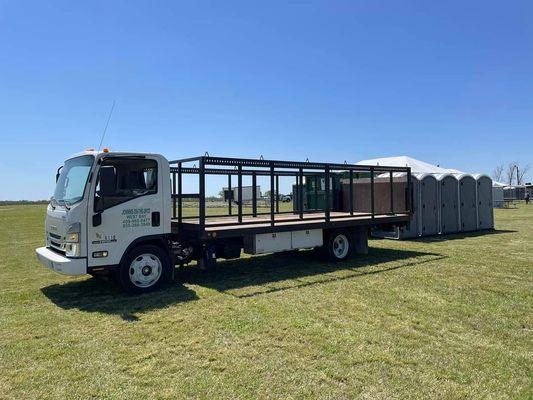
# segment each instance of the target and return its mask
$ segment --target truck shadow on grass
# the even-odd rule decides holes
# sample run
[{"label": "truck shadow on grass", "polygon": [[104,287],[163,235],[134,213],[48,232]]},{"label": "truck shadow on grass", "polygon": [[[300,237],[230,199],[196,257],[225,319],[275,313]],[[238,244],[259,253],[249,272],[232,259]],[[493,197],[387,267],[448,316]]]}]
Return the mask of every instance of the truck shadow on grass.
[{"label": "truck shadow on grass", "polygon": [[139,314],[168,306],[195,300],[199,298],[190,285],[203,286],[237,298],[244,298],[276,292],[295,289],[392,271],[397,269],[421,265],[446,258],[438,254],[425,252],[372,248],[368,256],[357,256],[345,262],[337,263],[327,262],[317,257],[314,251],[301,251],[293,253],[259,256],[219,262],[215,269],[207,272],[201,270],[195,265],[184,266],[176,271],[176,280],[167,288],[143,295],[133,296],[123,293],[118,285],[98,279],[92,278],[47,286],[41,289],[42,293],[56,305],[66,310],[75,309],[87,312],[97,312],[118,315],[127,321],[135,321],[139,319]]},{"label": "truck shadow on grass", "polygon": [[178,273],[178,278],[181,282],[206,287],[239,298],[245,298],[270,293],[318,285],[370,275],[388,272],[398,269],[424,264],[446,258],[440,254],[425,252],[376,248],[370,248],[368,255],[356,256],[345,262],[327,262],[322,259],[313,251],[303,251],[261,256],[220,262],[215,269],[206,273],[192,266],[183,267]]},{"label": "truck shadow on grass", "polygon": [[95,312],[118,315],[124,320],[133,322],[139,319],[138,315],[151,310],[199,299],[194,291],[176,282],[172,285],[161,290],[141,295],[135,296],[124,293],[119,285],[112,281],[106,281],[100,278],[88,278],[88,279],[47,286],[41,289],[42,293],[55,304],[65,310],[75,309],[87,312]]}]

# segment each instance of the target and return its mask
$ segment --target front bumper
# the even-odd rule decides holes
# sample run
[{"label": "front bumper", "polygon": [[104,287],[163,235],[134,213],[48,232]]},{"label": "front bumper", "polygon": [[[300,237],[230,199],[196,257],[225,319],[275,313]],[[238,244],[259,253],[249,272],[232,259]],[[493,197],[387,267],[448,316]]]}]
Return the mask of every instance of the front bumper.
[{"label": "front bumper", "polygon": [[66,275],[83,275],[87,273],[87,262],[86,258],[69,258],[55,252],[46,247],[40,247],[35,250],[37,258],[42,264],[56,272]]}]

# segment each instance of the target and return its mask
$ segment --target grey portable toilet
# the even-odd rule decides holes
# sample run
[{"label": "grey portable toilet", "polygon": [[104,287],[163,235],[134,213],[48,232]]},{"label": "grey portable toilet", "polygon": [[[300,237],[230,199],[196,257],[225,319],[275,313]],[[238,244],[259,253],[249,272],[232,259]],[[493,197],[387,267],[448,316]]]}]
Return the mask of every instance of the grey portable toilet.
[{"label": "grey portable toilet", "polygon": [[477,183],[478,228],[479,230],[490,229],[494,229],[494,216],[493,212],[492,189],[492,179],[486,175],[481,174],[475,176]]},{"label": "grey portable toilet", "polygon": [[458,188],[458,182],[455,176],[451,174],[439,174],[437,177],[439,189],[438,191],[439,195],[439,221],[440,233],[443,234],[455,233],[459,231]]},{"label": "grey portable toilet", "polygon": [[476,180],[473,176],[466,174],[462,174],[457,177],[459,184],[459,214],[460,226],[459,224],[460,231],[468,232],[469,231],[476,231],[478,228],[477,217]]},{"label": "grey portable toilet", "polygon": [[502,186],[494,182],[493,181],[492,192],[492,200],[493,208],[502,208],[504,205],[504,186]]},{"label": "grey portable toilet", "polygon": [[426,236],[437,235],[439,232],[439,216],[438,183],[437,178],[432,174],[419,174],[417,178],[419,189],[419,195],[417,203],[419,211],[419,236]]}]

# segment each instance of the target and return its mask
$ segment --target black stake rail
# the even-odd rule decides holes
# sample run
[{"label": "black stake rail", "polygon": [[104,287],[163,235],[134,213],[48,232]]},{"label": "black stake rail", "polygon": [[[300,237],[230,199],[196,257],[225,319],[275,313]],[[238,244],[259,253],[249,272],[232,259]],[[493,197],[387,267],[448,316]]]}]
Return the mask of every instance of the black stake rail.
[{"label": "black stake rail", "polygon": [[242,224],[242,166],[238,165],[238,197],[238,222]]},{"label": "black stake rail", "polygon": [[374,167],[371,167],[370,172],[370,179],[371,203],[371,213],[373,219],[375,215],[375,183],[374,179],[375,173]]},{"label": "black stake rail", "polygon": [[[233,158],[221,157],[202,156],[190,158],[175,160],[168,162],[172,164],[191,162],[198,162],[202,159],[205,165],[220,166],[230,166],[234,167],[240,165],[250,167],[261,167],[268,168],[272,162],[276,168],[295,169],[302,168],[307,169],[324,170],[327,164],[331,170],[353,170],[363,172],[368,172],[371,167],[376,167],[369,165],[326,163],[308,162],[286,161],[273,160],[255,159]],[[382,172],[392,171],[397,172],[408,172],[409,167],[380,166],[376,169]]]},{"label": "black stake rail", "polygon": [[252,214],[254,217],[257,216],[257,176],[254,172],[252,175],[252,192],[253,190],[252,197]]},{"label": "black stake rail", "polygon": [[[173,194],[177,192],[176,172],[172,172],[172,192]],[[177,211],[177,203],[176,205],[177,196],[172,195],[173,213],[173,217],[174,219],[177,218],[176,209]]]},{"label": "black stake rail", "polygon": [[[293,219],[283,219],[277,222],[274,215],[291,213],[297,215],[296,221],[304,219],[304,215],[318,211],[324,211],[324,217],[305,217],[306,220],[325,219],[327,223],[332,219],[343,218],[343,216],[331,216],[332,207],[331,200],[332,189],[330,180],[333,172],[349,172],[349,198],[350,202],[349,215],[354,215],[354,172],[370,174],[371,198],[371,212],[367,214],[357,214],[375,217],[375,177],[377,173],[390,172],[390,213],[394,214],[393,185],[393,173],[402,173],[407,175],[406,204],[406,213],[411,213],[412,200],[411,195],[411,169],[406,167],[372,166],[348,164],[264,160],[235,158],[213,157],[207,155],[200,157],[195,157],[171,161],[170,164],[177,164],[177,167],[171,166],[170,170],[172,177],[172,197],[173,217],[178,219],[178,223],[182,223],[184,219],[198,218],[199,226],[201,231],[205,230],[207,218],[217,218],[233,216],[232,204],[233,200],[232,175],[237,175],[238,182],[237,204],[238,208],[237,217],[238,224],[258,223],[254,219],[260,215],[270,215],[270,225],[274,226],[278,222],[289,222]],[[228,179],[228,215],[206,215],[206,194],[205,179],[206,175],[226,175]],[[296,187],[297,193],[293,200],[297,200],[296,210],[288,212],[279,210],[279,176],[294,177],[297,183]],[[270,176],[270,211],[266,213],[257,213],[257,176]],[[242,175],[252,175],[252,213],[243,213]],[[315,208],[304,210],[304,175],[310,183],[314,177]],[[198,174],[199,193],[183,193],[182,176],[186,174]],[[183,198],[193,198],[198,199],[199,207],[198,217],[183,217]],[[324,198],[324,210],[318,210],[318,189],[319,179],[324,179],[325,183]],[[250,221],[243,221],[243,216],[250,216],[255,217]],[[195,163],[194,167],[184,167],[184,163]],[[220,226],[210,222],[209,227]],[[235,222],[226,222],[222,225],[235,224]]]},{"label": "black stake rail", "polygon": [[271,226],[274,226],[275,222],[274,200],[275,193],[274,180],[274,165],[271,161],[269,164],[270,170],[270,214]]},{"label": "black stake rail", "polygon": [[391,170],[389,178],[390,190],[390,213],[393,214],[394,214],[394,188],[393,173]]},{"label": "black stake rail", "polygon": [[354,211],[353,209],[354,205],[353,203],[354,199],[353,186],[353,170],[350,170],[349,173],[349,196],[350,208],[349,206],[350,215],[353,215]]},{"label": "black stake rail", "polygon": [[182,192],[182,172],[181,174],[182,166],[182,162],[178,163],[178,171],[177,169],[178,177],[178,183],[177,188],[178,192],[180,195],[178,198],[178,220],[181,221],[182,219],[182,213],[183,205],[181,196]]}]

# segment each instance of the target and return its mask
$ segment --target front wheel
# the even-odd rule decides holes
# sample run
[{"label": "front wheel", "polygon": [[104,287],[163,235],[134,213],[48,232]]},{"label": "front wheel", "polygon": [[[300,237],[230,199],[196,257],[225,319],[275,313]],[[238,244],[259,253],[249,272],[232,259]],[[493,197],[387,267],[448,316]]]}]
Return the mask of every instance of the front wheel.
[{"label": "front wheel", "polygon": [[145,293],[157,289],[164,283],[169,281],[171,276],[171,263],[168,254],[159,247],[152,245],[142,245],[131,250],[124,259],[120,266],[119,277],[120,282],[125,291],[132,293]]}]

